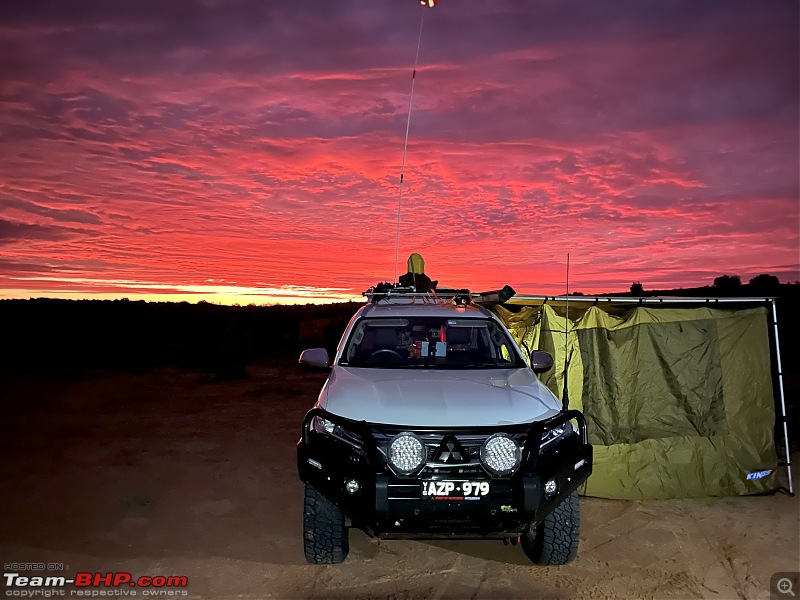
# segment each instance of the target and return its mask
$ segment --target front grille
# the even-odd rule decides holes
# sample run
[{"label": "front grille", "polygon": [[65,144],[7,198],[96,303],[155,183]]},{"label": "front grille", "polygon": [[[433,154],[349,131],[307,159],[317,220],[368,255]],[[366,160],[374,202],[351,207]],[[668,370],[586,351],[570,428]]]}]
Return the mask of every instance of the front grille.
[{"label": "front grille", "polygon": [[[479,476],[487,476],[487,472],[483,467],[480,460],[480,450],[483,444],[490,435],[486,434],[474,435],[476,434],[453,435],[464,450],[466,461],[453,463],[436,462],[435,456],[446,435],[438,433],[420,433],[414,432],[424,444],[427,453],[426,464],[417,476],[422,478],[434,475],[458,476],[462,477]],[[373,435],[381,455],[385,463],[388,446],[392,439],[398,432],[374,432]],[[526,436],[525,432],[510,435],[521,447],[525,444]],[[413,431],[413,428],[406,431]]]}]

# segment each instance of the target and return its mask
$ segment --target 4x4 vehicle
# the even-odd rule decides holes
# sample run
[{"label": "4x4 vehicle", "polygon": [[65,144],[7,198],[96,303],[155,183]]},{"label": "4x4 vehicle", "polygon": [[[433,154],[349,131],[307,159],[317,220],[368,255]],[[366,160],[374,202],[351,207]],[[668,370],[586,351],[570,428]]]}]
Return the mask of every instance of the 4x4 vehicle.
[{"label": "4x4 vehicle", "polygon": [[417,294],[413,289],[393,288],[385,293],[365,293],[371,300],[350,319],[332,362],[325,348],[306,349],[300,356],[301,365],[331,370],[314,407],[306,414],[297,448],[298,472],[305,485],[303,528],[305,556],[310,563],[340,563],[348,555],[348,527],[357,527],[378,538],[494,538],[520,545],[534,564],[563,565],[576,557],[579,535],[578,487],[591,473],[592,453],[581,412],[563,409],[554,394],[540,382],[535,373],[552,367],[552,359],[544,352],[532,352],[527,362],[516,342],[493,312],[471,302],[468,293]]}]

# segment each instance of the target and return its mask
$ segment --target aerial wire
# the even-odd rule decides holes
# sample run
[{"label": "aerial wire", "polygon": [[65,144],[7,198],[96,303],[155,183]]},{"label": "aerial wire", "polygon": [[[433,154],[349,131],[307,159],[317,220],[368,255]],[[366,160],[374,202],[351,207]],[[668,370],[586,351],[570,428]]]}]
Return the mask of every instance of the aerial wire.
[{"label": "aerial wire", "polygon": [[421,44],[421,40],[425,10],[423,5],[420,22],[418,40],[414,65],[412,73],[412,80],[407,115],[407,120],[404,145],[403,149],[400,174],[399,193],[397,212],[396,244],[395,255],[395,267],[394,282],[398,284],[399,246],[401,215],[401,207],[403,194],[404,172],[408,143],[415,81]]}]

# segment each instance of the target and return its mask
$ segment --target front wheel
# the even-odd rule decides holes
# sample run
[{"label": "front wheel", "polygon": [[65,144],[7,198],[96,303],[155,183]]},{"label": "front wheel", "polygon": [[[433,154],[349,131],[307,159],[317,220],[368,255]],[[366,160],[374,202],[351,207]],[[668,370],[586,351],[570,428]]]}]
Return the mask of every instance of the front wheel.
[{"label": "front wheel", "polygon": [[573,492],[550,513],[545,518],[542,522],[532,527],[528,533],[521,538],[522,549],[533,563],[541,565],[564,565],[574,560],[577,555],[579,542],[580,522],[580,512],[579,501],[577,492]]},{"label": "front wheel", "polygon": [[305,484],[305,491],[303,521],[304,551],[306,559],[311,564],[335,564],[343,562],[349,553],[348,529],[345,524],[345,517],[341,509],[329,500],[311,485]]}]

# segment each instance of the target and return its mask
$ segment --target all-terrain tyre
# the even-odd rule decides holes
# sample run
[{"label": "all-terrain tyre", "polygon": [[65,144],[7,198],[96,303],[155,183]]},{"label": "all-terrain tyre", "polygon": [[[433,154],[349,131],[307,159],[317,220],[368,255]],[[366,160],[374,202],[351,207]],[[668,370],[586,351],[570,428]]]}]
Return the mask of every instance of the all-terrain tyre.
[{"label": "all-terrain tyre", "polygon": [[521,543],[524,552],[533,563],[541,565],[564,565],[576,559],[579,543],[580,521],[580,512],[579,501],[577,492],[573,492],[545,518],[542,523],[533,526],[527,535],[522,536]]},{"label": "all-terrain tyre", "polygon": [[345,517],[340,508],[330,501],[311,485],[305,484],[305,491],[303,521],[304,552],[307,562],[314,564],[335,564],[343,562],[349,553],[348,529],[345,524]]}]

